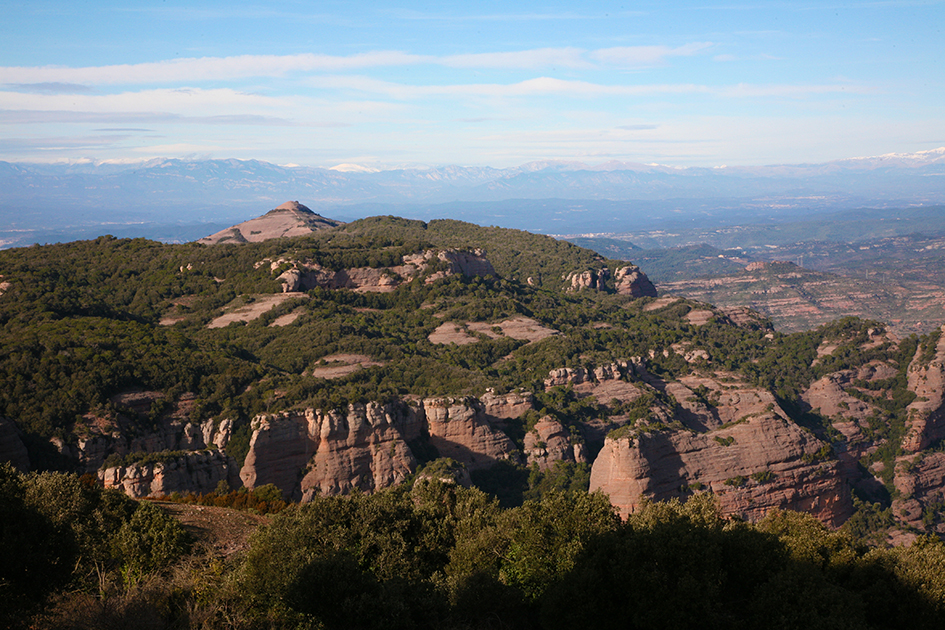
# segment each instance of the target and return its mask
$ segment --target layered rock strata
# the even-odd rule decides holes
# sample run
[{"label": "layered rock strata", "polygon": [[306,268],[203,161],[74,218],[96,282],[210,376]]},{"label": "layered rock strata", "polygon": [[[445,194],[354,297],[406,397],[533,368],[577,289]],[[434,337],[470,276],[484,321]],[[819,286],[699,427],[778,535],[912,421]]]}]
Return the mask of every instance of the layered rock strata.
[{"label": "layered rock strata", "polygon": [[638,509],[644,501],[687,497],[690,493],[707,490],[719,496],[722,513],[757,521],[773,508],[800,510],[811,513],[829,525],[838,526],[852,513],[849,491],[840,474],[838,462],[822,458],[825,444],[793,423],[777,414],[771,413],[726,428],[701,434],[688,431],[665,431],[607,439],[592,468],[590,488],[607,493],[613,505],[625,516]]},{"label": "layered rock strata", "polygon": [[942,326],[943,333],[939,338],[932,359],[926,364],[921,361],[922,348],[917,349],[916,356],[910,365],[907,374],[909,390],[915,393],[917,397],[908,407],[908,432],[902,444],[903,450],[914,453],[924,449],[935,441],[945,438],[945,326]]},{"label": "layered rock strata", "polygon": [[404,256],[401,265],[377,268],[369,267],[332,270],[313,262],[274,261],[276,268],[280,262],[293,265],[276,277],[283,284],[283,292],[305,291],[318,287],[333,289],[348,289],[359,291],[390,292],[398,286],[426,273],[425,282],[430,283],[451,275],[480,276],[496,275],[494,269],[480,249],[470,251],[447,250],[437,251],[429,250],[421,253]]},{"label": "layered rock strata", "polygon": [[235,488],[240,486],[237,462],[218,450],[209,450],[178,455],[165,461],[145,461],[122,466],[105,468],[98,472],[98,477],[106,488],[118,489],[135,498],[165,496],[176,492],[183,494],[189,493],[204,494],[216,491],[221,481],[225,481],[230,488]]},{"label": "layered rock strata", "polygon": [[401,483],[417,469],[417,460],[409,444],[420,440],[442,457],[453,459],[470,470],[488,467],[501,459],[518,458],[518,452],[512,440],[492,423],[516,416],[531,407],[531,396],[516,394],[501,396],[488,394],[483,401],[472,398],[455,399],[441,398],[426,399],[416,403],[350,405],[346,411],[324,412],[312,409],[258,417],[253,420],[250,448],[240,475],[245,486],[251,488],[270,483],[277,485],[288,496],[305,501],[317,495],[343,494],[356,489],[370,492]]}]

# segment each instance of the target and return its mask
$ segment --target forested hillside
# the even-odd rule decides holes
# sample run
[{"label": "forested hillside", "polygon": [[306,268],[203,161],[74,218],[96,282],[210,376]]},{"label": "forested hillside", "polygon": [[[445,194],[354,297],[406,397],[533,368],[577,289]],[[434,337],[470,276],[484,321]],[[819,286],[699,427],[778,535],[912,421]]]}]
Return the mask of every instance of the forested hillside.
[{"label": "forested hillside", "polygon": [[456,479],[479,486],[511,507],[552,489],[602,489],[625,517],[645,502],[715,493],[723,514],[756,521],[775,508],[799,509],[884,544],[944,530],[938,442],[945,434],[937,419],[943,398],[940,334],[898,339],[877,322],[846,319],[809,331],[784,335],[750,310],[727,311],[688,300],[647,296],[645,277],[629,262],[609,260],[571,244],[523,232],[448,221],[422,222],[380,216],[294,238],[235,245],[171,245],[113,238],[1,251],[0,418],[11,441],[25,442],[31,467],[96,474],[102,484],[139,496],[276,486],[292,501],[356,491],[374,492],[407,482],[425,463],[450,458]]}]

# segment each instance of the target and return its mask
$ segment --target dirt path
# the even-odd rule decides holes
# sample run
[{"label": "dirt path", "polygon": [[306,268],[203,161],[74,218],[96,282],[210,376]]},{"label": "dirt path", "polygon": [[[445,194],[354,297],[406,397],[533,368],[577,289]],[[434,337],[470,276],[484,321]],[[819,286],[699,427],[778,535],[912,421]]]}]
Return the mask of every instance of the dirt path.
[{"label": "dirt path", "polygon": [[223,557],[247,549],[249,536],[258,527],[269,523],[271,518],[249,512],[231,509],[160,501],[153,502],[178,520],[199,544],[203,543],[211,547]]}]

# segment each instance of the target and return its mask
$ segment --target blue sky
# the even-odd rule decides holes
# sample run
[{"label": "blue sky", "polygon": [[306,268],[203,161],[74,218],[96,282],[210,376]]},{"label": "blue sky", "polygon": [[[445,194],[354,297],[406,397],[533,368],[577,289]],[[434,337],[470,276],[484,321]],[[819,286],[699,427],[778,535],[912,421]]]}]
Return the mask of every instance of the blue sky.
[{"label": "blue sky", "polygon": [[506,167],[544,159],[578,160],[592,165],[613,160],[687,166],[821,162],[847,157],[916,152],[945,146],[945,1],[813,2],[610,2],[582,8],[571,2],[283,2],[276,5],[230,2],[0,1],[0,161],[133,160],[155,157],[233,158],[327,167],[345,163],[379,168],[450,164]]}]

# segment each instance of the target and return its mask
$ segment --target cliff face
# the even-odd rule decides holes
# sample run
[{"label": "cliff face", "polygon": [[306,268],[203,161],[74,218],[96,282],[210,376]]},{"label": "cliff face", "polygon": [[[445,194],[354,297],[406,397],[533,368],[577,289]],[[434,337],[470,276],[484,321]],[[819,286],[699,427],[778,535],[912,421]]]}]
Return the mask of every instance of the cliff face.
[{"label": "cliff face", "polygon": [[[908,433],[903,442],[903,449],[908,452],[918,452],[937,440],[945,438],[945,334],[939,337],[932,359],[926,364],[921,361],[922,348],[918,349],[915,357],[907,372],[909,390],[915,393],[917,397],[908,407],[909,417]],[[945,332],[945,325],[941,330]]]},{"label": "cliff face", "polygon": [[77,437],[73,443],[60,442],[56,445],[62,453],[78,461],[80,470],[91,473],[100,469],[109,455],[127,455],[133,453],[158,453],[166,451],[196,451],[212,447],[225,448],[232,432],[232,420],[213,421],[209,419],[199,423],[189,419],[195,400],[192,394],[184,394],[177,400],[167,403],[168,410],[155,421],[142,421],[141,417],[156,403],[164,403],[164,394],[144,391],[119,394],[112,398],[112,403],[125,412],[109,416],[86,415],[81,424],[77,423],[72,432]]},{"label": "cliff face", "polygon": [[318,494],[342,494],[355,489],[372,491],[403,482],[416,468],[416,461],[406,442],[418,436],[420,428],[415,410],[407,405],[368,405],[350,405],[346,413],[334,411],[326,413],[310,409],[271,416],[265,415],[254,419],[250,448],[240,474],[243,484],[250,489],[267,484],[275,484],[289,497],[302,501]]},{"label": "cliff face", "polygon": [[[829,446],[791,421],[770,392],[747,385],[730,374],[718,374],[715,378],[694,375],[669,383],[645,374],[647,385],[676,401],[674,410],[654,408],[646,419],[628,425],[606,438],[591,470],[591,489],[606,492],[623,515],[633,512],[643,501],[685,497],[694,492],[710,490],[719,496],[723,513],[757,521],[773,508],[808,510],[826,523],[839,526],[853,511],[849,491],[838,461],[830,457]],[[658,418],[660,422],[654,431],[652,422]]]},{"label": "cliff face", "polygon": [[[657,297],[657,291],[654,285],[640,268],[632,265],[617,268],[613,275],[615,288],[617,293],[634,297]],[[603,290],[606,282],[611,278],[611,270],[605,266],[599,269],[589,269],[578,272],[573,272],[564,278],[569,291],[590,290]]]},{"label": "cliff face", "polygon": [[[771,392],[746,382],[741,375],[711,367],[711,356],[685,344],[675,344],[661,353],[675,353],[694,364],[690,373],[675,380],[652,375],[641,356],[600,366],[551,369],[543,385],[549,391],[562,387],[574,398],[594,397],[601,416],[565,424],[550,416],[542,417],[525,436],[521,452],[505,431],[536,405],[531,393],[487,394],[478,397],[424,399],[387,404],[352,405],[343,411],[299,410],[254,418],[249,452],[238,476],[225,451],[232,429],[231,421],[192,422],[193,398],[164,403],[165,413],[145,431],[131,417],[152,410],[162,395],[152,392],[130,392],[112,401],[124,412],[109,418],[87,417],[76,442],[60,445],[90,470],[97,469],[108,454],[142,452],[158,455],[158,461],[109,468],[98,473],[105,484],[136,496],[182,492],[212,492],[222,479],[232,486],[275,484],[289,497],[301,501],[358,490],[369,492],[400,484],[417,471],[419,459],[450,458],[467,471],[487,468],[504,459],[552,470],[557,462],[592,463],[591,489],[606,492],[622,514],[633,512],[643,501],[685,497],[708,490],[719,496],[723,513],[756,521],[773,508],[804,510],[831,525],[838,526],[852,513],[851,487],[871,493],[894,473],[896,519],[922,531],[945,531],[945,525],[930,517],[945,501],[945,458],[926,449],[945,435],[945,341],[939,340],[934,348],[919,348],[906,371],[908,389],[918,396],[909,406],[902,456],[883,474],[883,461],[864,464],[877,476],[864,475],[863,461],[884,444],[886,434],[875,431],[877,419],[889,418],[881,400],[889,400],[902,368],[892,357],[825,374],[800,395],[800,404],[827,424],[816,434],[798,424],[797,409],[792,419]],[[870,331],[863,350],[897,343],[894,338]],[[817,351],[816,365],[842,346],[827,341]],[[184,456],[166,451],[190,451]]]},{"label": "cliff face", "polygon": [[530,407],[530,397],[515,394],[500,396],[489,394],[481,401],[473,398],[457,399],[425,399],[416,406],[404,403],[388,405],[352,405],[343,413],[311,410],[259,416],[254,421],[250,449],[240,474],[243,484],[250,489],[268,483],[276,484],[289,497],[309,501],[313,496],[340,494],[356,489],[369,492],[399,484],[417,469],[417,460],[409,444],[421,439],[442,457],[449,457],[472,470],[490,466],[498,460],[517,457],[515,445],[493,422],[519,415]]},{"label": "cliff face", "polygon": [[945,505],[945,453],[933,452],[922,455],[901,458],[897,462],[895,478],[895,487],[899,494],[893,501],[892,508],[901,521],[921,531],[945,534],[945,523],[942,519],[940,506]]},{"label": "cliff face", "polygon": [[470,470],[490,467],[499,460],[514,457],[517,452],[515,445],[507,435],[493,426],[481,402],[473,398],[455,399],[438,398],[424,400],[422,406],[424,422],[429,435],[429,442],[437,451],[441,457],[447,457],[464,464]]},{"label": "cliff face", "polygon": [[757,521],[773,508],[809,511],[827,524],[840,525],[852,511],[849,493],[839,473],[838,463],[831,461],[818,461],[817,455],[824,444],[789,421],[772,414],[755,418],[730,428],[702,434],[679,431],[643,433],[633,438],[608,438],[592,467],[591,490],[603,490],[623,515],[631,513],[645,500],[661,500],[684,497],[693,492],[709,490],[719,496],[723,513]]},{"label": "cliff face", "polygon": [[543,471],[553,468],[554,464],[559,461],[571,463],[587,463],[587,455],[584,443],[576,438],[565,426],[549,417],[545,417],[538,421],[532,431],[527,432],[524,439],[525,453],[528,466],[535,465]]},{"label": "cliff face", "polygon": [[283,292],[305,291],[318,287],[333,289],[345,288],[357,291],[390,292],[400,285],[426,273],[425,283],[430,283],[451,275],[480,276],[495,275],[495,270],[480,250],[466,251],[450,250],[430,251],[404,256],[402,265],[379,268],[368,267],[337,270],[327,269],[316,263],[294,261],[275,261],[274,268],[281,262],[292,264],[291,268],[277,276],[283,285]]},{"label": "cliff face", "polygon": [[211,451],[192,452],[171,458],[166,461],[137,463],[126,466],[106,468],[98,472],[98,477],[106,488],[118,489],[135,498],[166,495],[176,492],[184,494],[189,493],[206,494],[214,491],[221,481],[226,481],[230,488],[239,487],[238,467],[234,459],[219,451]]}]

